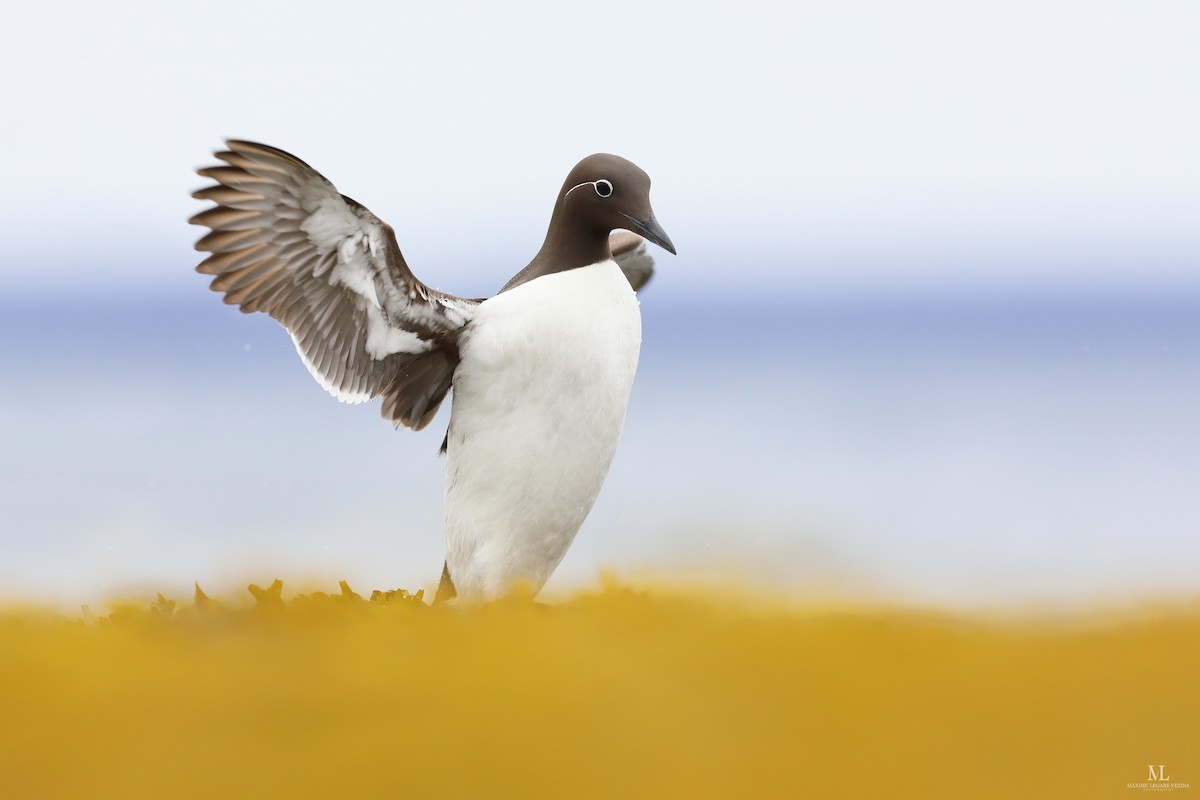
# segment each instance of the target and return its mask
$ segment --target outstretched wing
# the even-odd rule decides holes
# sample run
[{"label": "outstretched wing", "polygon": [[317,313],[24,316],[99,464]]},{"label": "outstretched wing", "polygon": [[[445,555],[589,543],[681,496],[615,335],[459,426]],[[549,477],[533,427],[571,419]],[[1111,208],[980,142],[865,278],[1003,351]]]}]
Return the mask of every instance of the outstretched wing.
[{"label": "outstretched wing", "polygon": [[212,230],[195,244],[197,250],[212,253],[196,269],[214,277],[209,287],[244,312],[263,311],[287,328],[306,367],[324,388],[343,402],[359,403],[383,396],[382,415],[396,424],[419,430],[430,422],[448,391],[459,359],[456,336],[473,315],[480,302],[435,291],[417,280],[403,259],[392,229],[363,206],[339,193],[329,181],[303,161],[283,151],[259,143],[227,140],[228,150],[214,154],[224,164],[197,171],[216,183],[193,194],[216,205],[189,220]]},{"label": "outstretched wing", "polygon": [[653,274],[653,260],[647,250],[646,241],[639,235],[626,231],[617,231],[610,234],[609,246],[614,259],[625,275],[634,290],[638,291],[648,283]]}]

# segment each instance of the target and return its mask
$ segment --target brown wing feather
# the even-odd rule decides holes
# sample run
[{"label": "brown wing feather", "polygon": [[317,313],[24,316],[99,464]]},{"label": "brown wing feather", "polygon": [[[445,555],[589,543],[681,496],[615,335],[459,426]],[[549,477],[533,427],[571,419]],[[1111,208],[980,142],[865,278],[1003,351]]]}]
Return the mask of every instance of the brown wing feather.
[{"label": "brown wing feather", "polygon": [[638,291],[648,283],[653,274],[653,259],[648,252],[645,240],[639,235],[626,231],[616,231],[610,234],[609,245],[614,259],[625,275],[634,290]]},{"label": "brown wing feather", "polygon": [[286,327],[311,374],[331,393],[346,402],[362,402],[383,396],[382,415],[396,424],[419,430],[430,422],[448,392],[458,360],[457,333],[467,324],[479,302],[432,290],[415,277],[404,260],[391,229],[360,204],[340,194],[329,181],[296,156],[266,145],[232,139],[216,156],[224,164],[197,171],[216,182],[192,195],[215,204],[190,220],[212,230],[197,242],[196,249],[210,253],[196,271],[214,276],[209,288],[224,294],[224,301],[248,313],[261,310]]}]

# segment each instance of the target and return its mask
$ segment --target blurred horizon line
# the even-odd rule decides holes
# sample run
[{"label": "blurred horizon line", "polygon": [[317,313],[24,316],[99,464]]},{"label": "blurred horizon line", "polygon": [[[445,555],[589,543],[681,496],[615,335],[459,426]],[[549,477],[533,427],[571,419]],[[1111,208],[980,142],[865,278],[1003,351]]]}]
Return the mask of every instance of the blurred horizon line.
[{"label": "blurred horizon line", "polygon": [[[661,266],[649,285],[638,294],[643,307],[700,310],[751,306],[774,310],[787,305],[805,309],[826,305],[837,307],[912,306],[1094,306],[1153,305],[1186,306],[1200,305],[1200,279],[1175,282],[1051,280],[1036,283],[987,280],[946,282],[929,280],[831,283],[819,280],[807,286],[794,281],[779,284],[773,292],[764,291],[771,287],[738,280],[730,295],[708,284],[690,284],[678,274],[664,274]],[[9,285],[0,296],[0,309],[83,308],[96,309],[99,304],[113,309],[150,303],[160,306],[180,308],[222,306],[221,297],[208,289],[208,276],[191,273],[184,282],[176,279],[96,285],[89,282],[73,285]],[[494,292],[486,294],[463,292],[461,296],[493,296]]]}]

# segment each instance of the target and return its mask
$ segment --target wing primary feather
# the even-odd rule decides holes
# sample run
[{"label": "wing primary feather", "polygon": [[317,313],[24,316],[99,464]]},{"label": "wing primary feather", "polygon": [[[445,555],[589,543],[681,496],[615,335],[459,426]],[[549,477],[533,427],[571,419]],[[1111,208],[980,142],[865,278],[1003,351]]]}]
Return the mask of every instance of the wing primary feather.
[{"label": "wing primary feather", "polygon": [[244,246],[272,240],[272,232],[268,229],[250,229],[237,231],[215,230],[201,237],[195,244],[195,249],[204,252],[219,253]]},{"label": "wing primary feather", "polygon": [[197,170],[197,174],[203,177],[211,178],[219,183],[230,187],[251,186],[261,187],[266,191],[278,186],[268,178],[255,175],[240,168],[229,166],[221,166],[219,167],[211,167]]},{"label": "wing primary feather", "polygon": [[[260,156],[252,158],[235,152],[227,151],[214,153],[216,158],[232,166],[240,168],[254,174],[271,173],[285,177],[289,171],[286,165],[275,163]],[[271,177],[269,174],[263,177]]]},{"label": "wing primary feather", "polygon": [[214,274],[237,269],[270,253],[271,246],[263,241],[251,246],[235,250],[231,250],[214,254],[203,260],[197,268],[198,271]]},{"label": "wing primary feather", "polygon": [[188,220],[190,224],[206,226],[213,229],[240,230],[263,227],[260,222],[269,220],[262,212],[250,210],[241,210],[222,206],[218,206],[197,214]]},{"label": "wing primary feather", "polygon": [[216,184],[193,192],[191,197],[201,200],[206,200],[236,208],[240,204],[254,202],[271,202],[265,195],[256,193],[248,192],[219,184]]}]

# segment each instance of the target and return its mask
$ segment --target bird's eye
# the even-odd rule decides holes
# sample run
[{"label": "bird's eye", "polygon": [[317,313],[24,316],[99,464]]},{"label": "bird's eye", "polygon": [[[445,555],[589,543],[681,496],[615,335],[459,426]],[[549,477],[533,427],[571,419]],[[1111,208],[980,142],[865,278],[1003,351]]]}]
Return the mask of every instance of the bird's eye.
[{"label": "bird's eye", "polygon": [[600,179],[593,184],[596,192],[600,197],[606,198],[612,195],[613,191],[613,185],[608,180]]}]

